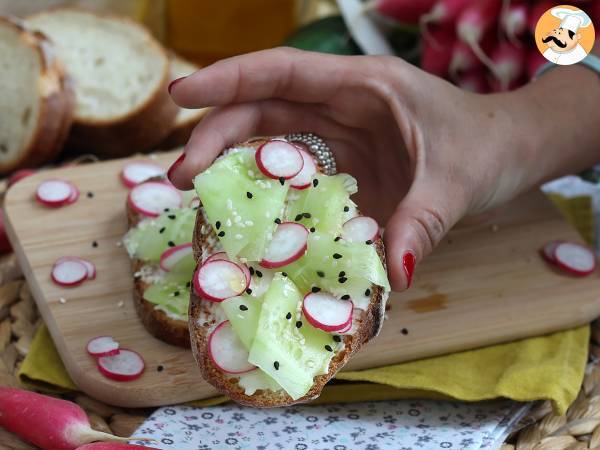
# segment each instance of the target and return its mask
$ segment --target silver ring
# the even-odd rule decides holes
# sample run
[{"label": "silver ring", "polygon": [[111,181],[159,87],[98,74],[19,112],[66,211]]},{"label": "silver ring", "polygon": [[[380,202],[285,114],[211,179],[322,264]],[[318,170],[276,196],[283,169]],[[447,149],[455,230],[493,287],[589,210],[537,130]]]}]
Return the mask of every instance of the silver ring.
[{"label": "silver ring", "polygon": [[337,173],[337,168],[335,158],[330,148],[323,139],[313,133],[307,132],[301,133],[294,133],[286,135],[285,139],[291,142],[298,142],[306,145],[308,149],[315,157],[319,166],[326,175],[333,175]]}]

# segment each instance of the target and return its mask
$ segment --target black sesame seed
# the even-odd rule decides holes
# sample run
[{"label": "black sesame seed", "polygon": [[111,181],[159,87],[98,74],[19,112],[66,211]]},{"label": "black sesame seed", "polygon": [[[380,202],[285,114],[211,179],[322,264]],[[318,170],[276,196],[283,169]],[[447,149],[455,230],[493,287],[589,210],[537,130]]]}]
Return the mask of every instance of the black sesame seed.
[{"label": "black sesame seed", "polygon": [[255,272],[258,277],[261,278],[263,275],[261,271],[257,270]]},{"label": "black sesame seed", "polygon": [[249,269],[250,274],[253,275],[254,275],[255,271],[253,267],[250,266]]},{"label": "black sesame seed", "polygon": [[191,287],[191,282],[188,281],[186,284],[187,289],[188,288]]},{"label": "black sesame seed", "polygon": [[313,187],[317,187],[318,183],[319,183],[318,179],[313,179]]},{"label": "black sesame seed", "polygon": [[240,306],[239,304],[239,309],[242,311],[247,311],[248,309],[248,307],[246,305],[242,304]]},{"label": "black sesame seed", "polygon": [[403,329],[402,327],[401,332],[403,335],[407,335],[408,333],[408,329],[404,328]]},{"label": "black sesame seed", "polygon": [[318,287],[317,286],[313,286],[311,289],[312,292],[314,293],[318,293],[321,289]]},{"label": "black sesame seed", "polygon": [[246,195],[248,199],[252,199],[253,198],[253,194],[251,192],[247,192]]},{"label": "black sesame seed", "polygon": [[96,248],[97,246],[98,248],[98,244],[97,241],[93,241],[92,243],[92,247]]},{"label": "black sesame seed", "polygon": [[342,238],[339,236],[335,238],[334,241],[335,242],[337,242]]},{"label": "black sesame seed", "polygon": [[280,366],[278,361],[276,361],[273,363],[275,370],[279,370],[279,366]]},{"label": "black sesame seed", "polygon": [[298,329],[302,327],[303,324],[302,321],[297,321],[296,324],[295,324]]},{"label": "black sesame seed", "polygon": [[170,247],[174,247],[175,245],[176,244],[172,241],[168,241],[168,246]]},{"label": "black sesame seed", "polygon": [[374,242],[372,240],[368,240],[364,242],[368,245],[370,245]]},{"label": "black sesame seed", "polygon": [[349,300],[350,299],[350,295],[348,294],[346,294],[342,296],[341,299],[345,300]]},{"label": "black sesame seed", "polygon": [[371,291],[370,289],[366,289],[364,293],[365,296],[369,296],[371,295]]},{"label": "black sesame seed", "polygon": [[295,221],[299,221],[303,218],[303,214],[299,214],[295,216]]},{"label": "black sesame seed", "polygon": [[322,278],[325,277],[325,273],[322,271],[318,271],[316,272],[318,276]]},{"label": "black sesame seed", "polygon": [[165,369],[164,368],[162,365],[158,365],[157,367],[157,371],[160,372],[161,372]]},{"label": "black sesame seed", "polygon": [[225,232],[224,231],[220,231],[218,234],[218,237],[223,237],[225,236]]},{"label": "black sesame seed", "polygon": [[333,338],[334,341],[339,343],[340,341],[341,343],[341,337],[338,335],[334,335]]},{"label": "black sesame seed", "polygon": [[87,192],[87,196],[88,198],[92,198],[94,197],[94,193],[90,191],[91,192]]},{"label": "black sesame seed", "polygon": [[338,259],[342,258],[342,255],[338,253],[335,253],[332,255],[334,259]]},{"label": "black sesame seed", "polygon": [[307,212],[306,212],[302,214],[304,215],[303,216],[306,218],[311,218],[311,214]]},{"label": "black sesame seed", "polygon": [[286,272],[282,272],[282,276],[284,277],[288,277],[288,274]]},{"label": "black sesame seed", "polygon": [[338,279],[339,283],[343,283],[342,284],[346,282],[347,280],[347,278],[345,277],[341,277]]},{"label": "black sesame seed", "polygon": [[199,208],[199,206],[195,206],[191,209],[196,210],[200,209]]},{"label": "black sesame seed", "polygon": [[279,180],[280,184],[283,186],[285,183],[285,179],[284,177],[280,177]]},{"label": "black sesame seed", "polygon": [[165,227],[161,227],[163,228],[160,228],[159,232],[160,234],[164,233],[164,232],[166,228]]},{"label": "black sesame seed", "polygon": [[288,312],[285,317],[286,317],[287,320],[290,320],[292,316],[291,312]]},{"label": "black sesame seed", "polygon": [[180,292],[178,291],[176,291],[172,294],[177,297],[178,296],[180,295]]},{"label": "black sesame seed", "polygon": [[170,210],[170,208],[164,208],[164,212],[169,212]]},{"label": "black sesame seed", "polygon": [[346,205],[343,209],[344,212],[348,212],[349,211],[349,207],[347,206]]},{"label": "black sesame seed", "polygon": [[273,221],[277,224],[281,224],[281,220],[278,218],[277,218]]},{"label": "black sesame seed", "polygon": [[316,229],[315,227],[311,227],[310,230],[311,233],[313,233],[317,230]]},{"label": "black sesame seed", "polygon": [[329,345],[325,345],[324,347],[327,351],[332,352],[333,350],[331,346]]},{"label": "black sesame seed", "polygon": [[216,229],[219,230],[221,226],[221,222],[220,221],[216,221],[215,226]]},{"label": "black sesame seed", "polygon": [[168,218],[172,220],[175,220],[176,219],[176,215],[172,214],[167,216],[169,217]]},{"label": "black sesame seed", "polygon": [[250,295],[252,294],[252,289],[248,288],[247,287],[246,292],[249,296]]},{"label": "black sesame seed", "polygon": [[344,277],[345,277],[346,274],[345,271],[340,271],[338,276],[339,278]]}]

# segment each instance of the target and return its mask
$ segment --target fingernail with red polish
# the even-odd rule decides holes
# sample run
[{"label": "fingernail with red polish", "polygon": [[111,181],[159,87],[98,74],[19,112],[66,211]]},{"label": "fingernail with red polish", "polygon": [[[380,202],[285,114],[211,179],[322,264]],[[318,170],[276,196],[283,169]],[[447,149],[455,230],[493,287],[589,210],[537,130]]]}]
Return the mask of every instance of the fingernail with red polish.
[{"label": "fingernail with red polish", "polygon": [[182,80],[186,78],[187,77],[182,77],[175,79],[170,82],[168,86],[168,91],[170,95],[171,91],[175,84]]},{"label": "fingernail with red polish", "polygon": [[407,290],[411,285],[412,279],[416,261],[414,254],[411,252],[406,252],[403,257],[403,267],[406,274],[407,280]]},{"label": "fingernail with red polish", "polygon": [[178,159],[172,164],[168,170],[167,175],[168,179],[171,181],[173,171],[184,161],[186,155],[184,154],[186,153],[182,153]]}]

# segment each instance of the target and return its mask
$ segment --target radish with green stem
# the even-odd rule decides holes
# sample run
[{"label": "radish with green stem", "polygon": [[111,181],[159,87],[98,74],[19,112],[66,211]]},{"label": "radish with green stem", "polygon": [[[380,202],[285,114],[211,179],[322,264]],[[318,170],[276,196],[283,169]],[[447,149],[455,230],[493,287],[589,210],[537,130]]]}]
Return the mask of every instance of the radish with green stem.
[{"label": "radish with green stem", "polygon": [[82,445],[97,441],[112,441],[127,442],[130,438],[123,438],[97,431],[92,429],[87,416],[83,409],[75,403],[23,390],[6,387],[0,387],[0,426],[33,444],[46,450],[73,450]]},{"label": "radish with green stem", "polygon": [[430,11],[436,0],[371,0],[365,4],[364,11],[375,10],[382,15],[399,22],[409,24],[418,24],[420,17]]},{"label": "radish with green stem", "polygon": [[457,21],[457,34],[459,39],[468,44],[480,61],[492,70],[493,63],[483,50],[481,44],[487,31],[491,29],[494,25],[500,12],[501,4],[501,0],[480,0],[473,3],[462,12]]}]

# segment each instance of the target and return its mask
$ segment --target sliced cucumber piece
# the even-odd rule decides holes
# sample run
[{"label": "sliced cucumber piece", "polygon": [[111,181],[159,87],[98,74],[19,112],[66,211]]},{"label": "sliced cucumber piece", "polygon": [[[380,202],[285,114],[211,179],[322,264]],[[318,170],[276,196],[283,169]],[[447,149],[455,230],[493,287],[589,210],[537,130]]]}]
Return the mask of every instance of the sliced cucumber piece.
[{"label": "sliced cucumber piece", "polygon": [[281,389],[281,388],[276,381],[260,369],[256,369],[246,373],[235,375],[239,378],[238,383],[244,390],[245,395],[253,395],[258,390],[266,390],[277,391]]},{"label": "sliced cucumber piece", "polygon": [[163,281],[153,284],[146,289],[143,295],[144,299],[156,305],[156,307],[176,316],[182,320],[187,320],[190,293],[190,289],[187,285],[174,282],[167,278]]},{"label": "sliced cucumber piece", "polygon": [[259,367],[271,377],[294,399],[298,399],[307,393],[312,386],[314,376],[327,373],[329,364],[337,345],[331,335],[313,327],[305,320],[300,319],[301,327],[296,326],[299,309],[303,296],[291,280],[278,272],[264,296],[256,334],[249,355],[249,362]]},{"label": "sliced cucumber piece", "polygon": [[344,174],[329,176],[318,174],[314,178],[312,185],[305,190],[290,190],[288,197],[288,205],[286,211],[286,220],[300,222],[308,228],[314,227],[317,231],[334,235],[340,235],[342,225],[347,217],[345,209],[349,209],[355,205],[348,197],[356,191],[356,180],[351,176]]},{"label": "sliced cucumber piece", "polygon": [[225,250],[230,258],[245,258],[250,261],[259,261],[264,253],[265,248],[276,226],[274,220],[281,217],[287,192],[289,187],[287,182],[282,185],[279,181],[266,178],[257,167],[254,158],[255,151],[251,148],[242,148],[220,158],[208,169],[195,178],[194,184],[207,216]]},{"label": "sliced cucumber piece", "polygon": [[253,341],[256,333],[262,304],[262,300],[248,295],[244,295],[230,298],[220,303],[234,331],[247,350],[250,350]]}]

